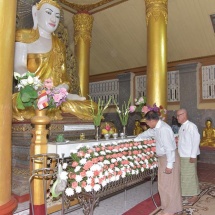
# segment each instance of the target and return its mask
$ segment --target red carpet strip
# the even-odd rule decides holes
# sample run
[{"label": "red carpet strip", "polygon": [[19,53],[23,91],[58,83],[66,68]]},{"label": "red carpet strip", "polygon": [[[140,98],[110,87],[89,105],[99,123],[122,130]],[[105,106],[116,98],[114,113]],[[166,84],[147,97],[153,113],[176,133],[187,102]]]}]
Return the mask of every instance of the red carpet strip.
[{"label": "red carpet strip", "polygon": [[[122,215],[148,215],[156,209],[156,208],[151,197],[142,202],[137,205],[129,210],[125,213]],[[154,195],[154,198],[157,205],[159,207],[161,203],[160,202],[160,198],[158,193]]]}]

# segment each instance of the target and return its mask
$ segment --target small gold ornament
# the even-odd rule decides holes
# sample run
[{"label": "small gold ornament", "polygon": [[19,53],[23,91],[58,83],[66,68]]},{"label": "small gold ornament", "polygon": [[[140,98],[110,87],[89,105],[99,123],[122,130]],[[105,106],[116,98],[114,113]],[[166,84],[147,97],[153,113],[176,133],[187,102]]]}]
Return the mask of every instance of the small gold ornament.
[{"label": "small gold ornament", "polygon": [[84,140],[85,139],[85,135],[86,134],[82,133],[80,135],[80,140]]}]

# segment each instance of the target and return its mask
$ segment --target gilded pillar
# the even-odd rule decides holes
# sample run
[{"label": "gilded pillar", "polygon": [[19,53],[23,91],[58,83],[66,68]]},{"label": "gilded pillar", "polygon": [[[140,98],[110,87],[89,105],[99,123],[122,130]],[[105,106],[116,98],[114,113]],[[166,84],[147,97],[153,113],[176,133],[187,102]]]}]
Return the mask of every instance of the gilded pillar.
[{"label": "gilded pillar", "polygon": [[[30,148],[30,152],[31,158],[35,155],[44,154],[48,153],[47,152],[47,141],[48,143],[47,137],[48,133],[47,126],[50,122],[50,118],[46,116],[46,109],[42,109],[44,110],[36,110],[36,114],[35,116],[31,118],[31,122],[34,126],[34,129],[32,129],[32,139]],[[42,178],[43,179],[42,175],[43,171],[38,171],[37,170],[41,169],[46,168],[46,160],[42,159],[36,159],[33,166],[32,167],[33,161],[31,160],[30,166],[31,174],[33,169],[37,171],[34,177],[33,176],[31,186],[32,190],[32,196],[33,198],[31,204],[33,204],[34,215],[35,214],[36,215],[46,214],[46,212],[45,203],[46,199],[44,199],[44,189],[45,189]]]},{"label": "gilded pillar", "polygon": [[0,182],[0,215],[12,215],[17,205],[16,201],[11,195],[11,157],[12,159],[11,150],[11,137],[12,115],[12,82],[13,72],[14,50],[15,33],[16,13],[16,9],[17,1],[10,1],[0,0],[0,35],[1,33],[0,42],[0,78],[1,82],[0,87],[0,175],[1,173]]},{"label": "gilded pillar", "polygon": [[89,79],[90,59],[90,55],[91,35],[94,17],[93,19],[93,16],[87,13],[79,13],[73,16],[74,30],[75,53],[75,54],[77,61],[77,67],[79,76],[80,84],[81,95],[87,97],[89,94]]},{"label": "gilded pillar", "polygon": [[145,0],[146,10],[147,35],[147,103],[152,106],[155,102],[158,106],[161,105],[167,108],[167,14],[167,10],[168,0]]}]

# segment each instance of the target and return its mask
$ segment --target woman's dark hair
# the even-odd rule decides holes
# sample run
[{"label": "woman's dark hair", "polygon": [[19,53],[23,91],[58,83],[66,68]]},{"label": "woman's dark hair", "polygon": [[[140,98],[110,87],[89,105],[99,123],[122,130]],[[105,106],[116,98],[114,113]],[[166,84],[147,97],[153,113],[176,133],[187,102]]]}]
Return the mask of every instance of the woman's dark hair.
[{"label": "woman's dark hair", "polygon": [[158,112],[152,111],[148,111],[150,112],[147,112],[144,118],[145,118],[145,119],[150,121],[151,120],[159,120],[160,118]]}]

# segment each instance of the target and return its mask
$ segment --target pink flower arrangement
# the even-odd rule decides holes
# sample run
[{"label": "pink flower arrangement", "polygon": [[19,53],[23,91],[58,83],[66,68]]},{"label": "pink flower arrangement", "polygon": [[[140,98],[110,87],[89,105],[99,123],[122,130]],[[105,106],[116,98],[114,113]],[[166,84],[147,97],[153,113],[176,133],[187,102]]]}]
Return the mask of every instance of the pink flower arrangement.
[{"label": "pink flower arrangement", "polygon": [[131,105],[129,109],[131,113],[135,112],[136,111],[140,111],[138,112],[145,113],[145,114],[149,111],[153,111],[158,112],[159,115],[162,120],[165,120],[165,116],[167,112],[167,111],[164,107],[160,105],[161,106],[157,106],[155,102],[153,105],[153,106],[146,105],[146,97],[140,97],[139,99],[135,99],[135,105],[132,106]]},{"label": "pink flower arrangement", "polygon": [[66,95],[67,97],[68,93],[66,89],[62,87],[63,88],[56,88],[54,87],[52,79],[48,78],[50,79],[46,79],[43,84],[43,88],[38,92],[38,99],[37,106],[39,110],[46,108],[54,108],[60,106],[66,99]]},{"label": "pink flower arrangement", "polygon": [[34,73],[27,72],[22,75],[18,74],[19,73],[14,73],[14,76],[17,81],[18,85],[17,84],[18,91],[16,103],[18,109],[23,109],[23,110],[27,107],[32,107],[32,106],[37,109],[52,108],[58,107],[61,103],[65,101],[68,94],[67,89],[63,88],[54,87],[52,79],[46,79],[42,84],[38,77],[36,77]]},{"label": "pink flower arrangement", "polygon": [[139,98],[134,100],[135,104],[135,105],[130,106],[129,110],[130,110],[131,113],[137,111],[143,112],[142,111],[143,106],[147,105],[146,104],[146,97],[141,97]]},{"label": "pink flower arrangement", "polygon": [[80,147],[76,153],[71,153],[71,157],[72,161],[70,165],[69,163],[66,170],[68,177],[67,182],[67,187],[65,191],[66,195],[71,196],[76,193],[85,192],[99,191],[108,184],[112,182],[117,181],[130,175],[137,175],[143,172],[148,169],[152,169],[157,168],[157,159],[155,155],[155,139],[143,140],[145,141],[134,142],[134,141],[104,145],[96,145],[92,148],[86,147]]},{"label": "pink flower arrangement", "polygon": [[161,106],[157,106],[155,102],[152,107],[150,106],[143,106],[142,111],[142,112],[146,114],[148,111],[153,111],[157,112],[162,120],[165,120],[165,116],[167,112],[167,110],[160,105]]}]

